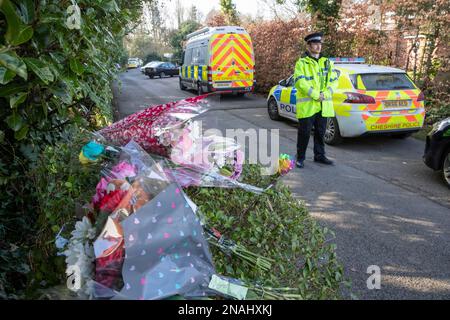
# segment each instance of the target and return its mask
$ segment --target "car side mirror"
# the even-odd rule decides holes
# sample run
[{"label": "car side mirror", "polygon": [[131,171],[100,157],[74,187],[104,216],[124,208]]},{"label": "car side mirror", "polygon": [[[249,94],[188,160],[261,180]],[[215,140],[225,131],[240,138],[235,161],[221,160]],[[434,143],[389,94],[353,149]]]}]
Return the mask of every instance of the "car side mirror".
[{"label": "car side mirror", "polygon": [[285,87],[286,87],[286,79],[279,81],[279,85]]}]

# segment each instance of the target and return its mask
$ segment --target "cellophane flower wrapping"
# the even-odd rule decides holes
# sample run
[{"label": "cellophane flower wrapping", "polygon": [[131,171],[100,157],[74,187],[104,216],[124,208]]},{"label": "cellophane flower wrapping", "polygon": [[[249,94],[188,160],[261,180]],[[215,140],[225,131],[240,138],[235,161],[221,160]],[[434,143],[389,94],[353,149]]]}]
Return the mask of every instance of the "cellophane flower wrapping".
[{"label": "cellophane flower wrapping", "polygon": [[[102,175],[90,204],[91,212],[69,242],[68,260],[83,267],[83,292],[97,298],[136,299],[160,299],[178,294],[187,297],[208,296],[208,282],[214,272],[211,256],[195,206],[181,189],[187,186],[241,188],[256,193],[262,193],[262,189],[239,182],[244,160],[241,146],[233,140],[218,136],[204,136],[199,134],[198,125],[192,120],[207,111],[207,101],[201,96],[150,108],[130,116],[94,134],[93,143],[83,150],[83,158],[110,159],[101,171]],[[104,154],[108,150],[115,150],[113,156]],[[92,240],[92,230],[96,230],[96,238]]]},{"label": "cellophane flower wrapping", "polygon": [[[196,208],[177,183],[169,176],[165,161],[156,161],[135,142],[131,141],[122,148],[119,158],[102,170],[103,177],[97,186],[97,192],[93,199],[94,217],[98,235],[93,242],[91,260],[80,254],[81,246],[70,247],[72,259],[84,268],[84,291],[89,291],[93,297],[100,298],[131,299],[161,299],[176,295],[195,297],[209,295],[208,285],[211,275],[215,272],[208,244],[204,237],[200,219],[196,215]],[[75,231],[77,238],[85,238],[85,244],[89,243],[88,238],[92,236],[92,226]],[[91,269],[86,269],[91,261]]]},{"label": "cellophane flower wrapping", "polygon": [[188,123],[208,110],[209,105],[205,95],[160,105],[153,106],[131,115],[99,131],[98,134],[104,137],[108,144],[122,146],[133,140],[139,144],[146,152],[164,156],[168,156],[173,145],[177,143]]},{"label": "cellophane flower wrapping", "polygon": [[219,136],[203,136],[195,119],[209,109],[209,105],[206,95],[152,107],[131,115],[112,125],[99,131],[98,134],[102,136],[106,142],[118,146],[122,146],[132,140],[137,143],[145,150],[152,154],[164,157],[169,160],[170,168],[170,176],[183,187],[195,186],[208,187],[227,187],[231,188],[238,187],[246,189],[252,192],[260,193],[264,190],[237,182],[242,172],[244,160],[244,154],[241,146],[232,139]]}]

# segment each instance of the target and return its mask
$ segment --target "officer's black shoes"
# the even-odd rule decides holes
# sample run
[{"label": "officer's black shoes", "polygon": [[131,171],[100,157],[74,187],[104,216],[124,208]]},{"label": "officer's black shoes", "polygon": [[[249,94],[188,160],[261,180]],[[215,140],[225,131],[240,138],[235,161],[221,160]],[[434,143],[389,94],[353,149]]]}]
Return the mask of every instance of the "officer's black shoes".
[{"label": "officer's black shoes", "polygon": [[314,157],[314,161],[320,163],[327,165],[332,165],[334,164],[333,161],[329,160],[327,157],[323,156],[318,156],[320,157]]},{"label": "officer's black shoes", "polygon": [[297,160],[296,163],[296,167],[299,168],[304,168],[304,160]]}]

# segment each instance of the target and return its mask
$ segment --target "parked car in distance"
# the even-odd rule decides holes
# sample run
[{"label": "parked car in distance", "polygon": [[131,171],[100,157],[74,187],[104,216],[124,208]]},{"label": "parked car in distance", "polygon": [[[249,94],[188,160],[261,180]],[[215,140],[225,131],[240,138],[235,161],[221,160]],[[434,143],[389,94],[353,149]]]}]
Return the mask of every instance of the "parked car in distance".
[{"label": "parked car in distance", "polygon": [[435,124],[430,132],[427,137],[424,155],[423,159],[426,165],[436,171],[442,170],[442,175],[445,183],[450,189],[450,117]]},{"label": "parked car in distance", "polygon": [[142,66],[143,62],[141,59],[137,58],[129,58],[128,60],[127,67],[128,69],[132,69],[137,68],[141,66]]},{"label": "parked car in distance", "polygon": [[166,76],[171,76],[169,77],[178,76],[179,74],[179,69],[175,64],[168,62],[159,62],[145,68],[145,73],[148,77],[152,79],[156,76],[160,76],[158,77],[162,78]]},{"label": "parked car in distance", "polygon": [[140,68],[141,72],[141,73],[145,74],[145,69],[151,67],[156,64],[163,63],[160,61],[151,61]]}]

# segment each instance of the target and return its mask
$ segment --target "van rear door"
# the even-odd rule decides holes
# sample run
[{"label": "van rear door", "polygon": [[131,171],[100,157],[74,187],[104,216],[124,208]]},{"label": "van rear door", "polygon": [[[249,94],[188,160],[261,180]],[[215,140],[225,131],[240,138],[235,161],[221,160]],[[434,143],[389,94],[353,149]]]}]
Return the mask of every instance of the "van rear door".
[{"label": "van rear door", "polygon": [[249,34],[215,34],[210,42],[211,57],[210,64],[213,72],[212,79],[216,87],[249,87],[253,86],[254,72],[254,58],[253,49]]}]

